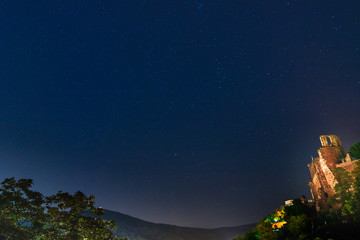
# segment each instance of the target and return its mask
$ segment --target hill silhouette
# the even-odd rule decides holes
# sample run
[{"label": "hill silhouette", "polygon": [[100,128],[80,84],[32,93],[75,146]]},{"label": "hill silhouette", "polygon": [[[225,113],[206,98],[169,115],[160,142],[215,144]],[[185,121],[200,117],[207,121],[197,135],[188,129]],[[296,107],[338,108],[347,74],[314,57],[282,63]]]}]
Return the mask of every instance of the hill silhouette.
[{"label": "hill silhouette", "polygon": [[224,227],[211,229],[199,228],[183,227],[174,225],[153,223],[146,221],[117,212],[109,210],[105,210],[103,218],[107,220],[113,220],[116,222],[117,226],[113,233],[122,238],[126,237],[130,240],[227,240],[235,238],[235,237],[243,234],[253,228],[257,224],[252,224],[229,227]]}]

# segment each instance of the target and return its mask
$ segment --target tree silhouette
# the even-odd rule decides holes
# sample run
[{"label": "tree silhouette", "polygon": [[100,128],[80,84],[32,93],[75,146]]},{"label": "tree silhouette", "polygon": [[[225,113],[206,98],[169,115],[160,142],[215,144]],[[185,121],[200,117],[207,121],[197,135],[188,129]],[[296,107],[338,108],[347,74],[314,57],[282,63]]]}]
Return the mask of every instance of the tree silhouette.
[{"label": "tree silhouette", "polygon": [[117,237],[113,237],[111,229],[116,226],[114,222],[101,219],[100,217],[103,213],[103,209],[94,207],[94,196],[87,197],[82,192],[78,191],[74,195],[59,191],[56,195],[45,197],[40,193],[30,189],[34,182],[30,179],[21,179],[7,178],[1,183],[0,190],[0,240],[81,240],[85,239],[90,240],[121,240]]}]

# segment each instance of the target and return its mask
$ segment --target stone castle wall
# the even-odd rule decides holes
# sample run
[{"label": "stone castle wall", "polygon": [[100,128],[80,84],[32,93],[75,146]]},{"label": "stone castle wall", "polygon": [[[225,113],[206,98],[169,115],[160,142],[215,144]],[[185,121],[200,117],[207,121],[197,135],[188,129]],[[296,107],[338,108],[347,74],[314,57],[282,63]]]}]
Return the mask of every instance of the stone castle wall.
[{"label": "stone castle wall", "polygon": [[350,172],[354,169],[354,162],[358,160],[351,160],[350,156],[346,155],[339,138],[335,135],[321,135],[320,138],[321,146],[318,150],[319,157],[312,160],[312,162],[308,165],[311,176],[311,181],[309,181],[310,190],[317,210],[326,209],[329,207],[327,203],[328,198],[335,194],[334,188],[337,182],[333,173],[333,170],[338,167],[341,167]]}]

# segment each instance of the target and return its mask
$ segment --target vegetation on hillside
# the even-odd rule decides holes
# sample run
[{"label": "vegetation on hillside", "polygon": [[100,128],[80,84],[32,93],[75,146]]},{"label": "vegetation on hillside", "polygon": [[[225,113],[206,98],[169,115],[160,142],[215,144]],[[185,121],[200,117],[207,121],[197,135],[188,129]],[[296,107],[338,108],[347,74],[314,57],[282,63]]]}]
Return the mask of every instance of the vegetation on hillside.
[{"label": "vegetation on hillside", "polygon": [[360,223],[360,162],[355,163],[356,167],[355,169],[351,174],[354,179],[354,183],[350,188],[353,190],[351,196],[350,195],[348,199],[346,199],[341,210],[342,215],[348,215],[352,217],[354,221]]},{"label": "vegetation on hillside", "polygon": [[[233,240],[254,240],[258,239],[260,240],[291,239],[303,239],[307,236],[306,233],[310,231],[312,226],[311,223],[314,219],[316,215],[315,209],[310,205],[304,202],[299,199],[294,199],[292,205],[288,206],[283,206],[265,218],[261,220],[257,226],[254,229],[247,233],[242,237],[238,237]],[[276,222],[276,218],[274,222],[274,216],[279,216],[281,217],[280,221],[284,221],[287,223],[280,229],[274,229],[272,225]]]},{"label": "vegetation on hillside", "polygon": [[113,236],[111,229],[115,227],[114,222],[101,219],[100,217],[103,213],[103,209],[94,207],[94,196],[87,197],[82,192],[78,191],[73,195],[59,191],[57,194],[47,197],[36,191],[30,190],[34,182],[30,179],[20,179],[8,178],[3,181],[0,186],[0,240],[93,240],[120,240],[120,238]]},{"label": "vegetation on hillside", "polygon": [[[278,210],[275,211],[267,217],[261,220],[255,228],[248,232],[242,237],[238,237],[233,240],[264,240],[307,239],[325,240],[330,239],[355,239],[360,233],[360,162],[355,162],[355,169],[350,173],[341,168],[334,169],[334,171],[337,182],[335,186],[335,195],[329,198],[328,202],[330,206],[330,210],[324,210],[317,213],[313,205],[299,199],[294,199],[291,206],[283,206]],[[283,220],[287,223],[280,229],[273,229],[272,225],[274,216],[279,216],[279,212],[283,211]]]}]

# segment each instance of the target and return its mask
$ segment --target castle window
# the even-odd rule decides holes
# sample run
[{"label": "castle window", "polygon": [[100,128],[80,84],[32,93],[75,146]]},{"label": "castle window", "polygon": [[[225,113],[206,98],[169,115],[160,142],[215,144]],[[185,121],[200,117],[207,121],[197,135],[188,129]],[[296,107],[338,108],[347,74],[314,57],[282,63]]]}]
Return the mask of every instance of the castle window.
[{"label": "castle window", "polygon": [[329,135],[328,137],[327,135],[326,140],[328,146],[332,146],[333,144],[332,145],[332,141]]}]

